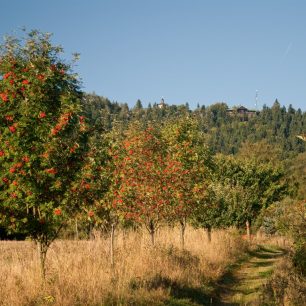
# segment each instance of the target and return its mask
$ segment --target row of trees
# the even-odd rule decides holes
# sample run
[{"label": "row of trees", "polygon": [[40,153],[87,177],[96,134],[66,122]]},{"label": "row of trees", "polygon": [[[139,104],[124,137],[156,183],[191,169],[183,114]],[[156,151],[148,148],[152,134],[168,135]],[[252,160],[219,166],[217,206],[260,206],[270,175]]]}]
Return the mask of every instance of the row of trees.
[{"label": "row of trees", "polygon": [[205,196],[205,179],[209,174],[209,164],[211,160],[209,151],[201,142],[201,137],[195,121],[189,118],[174,122],[170,122],[161,129],[152,123],[144,126],[138,122],[132,123],[118,139],[117,132],[111,148],[112,182],[105,198],[112,203],[112,210],[122,218],[131,220],[135,223],[144,224],[150,234],[152,243],[154,245],[154,235],[158,227],[165,222],[177,222],[181,225],[182,233],[182,246],[184,242],[184,232],[187,220],[193,212],[196,205],[202,204]]},{"label": "row of trees", "polygon": [[[45,277],[45,261],[48,248],[63,227],[73,220],[87,219],[93,226],[109,225],[113,232],[117,224],[143,226],[148,230],[153,245],[156,231],[163,223],[178,223],[181,228],[181,241],[184,248],[184,234],[187,222],[208,229],[233,225],[240,226],[245,223],[249,226],[271,203],[280,199],[289,192],[283,164],[275,159],[258,160],[257,155],[247,154],[255,149],[247,142],[238,157],[213,154],[209,132],[203,128],[203,116],[189,111],[187,106],[172,111],[172,115],[163,120],[153,117],[160,111],[155,110],[144,120],[142,105],[124,115],[116,116],[124,107],[117,104],[106,103],[104,108],[89,96],[83,96],[79,89],[79,83],[70,66],[59,58],[62,48],[52,46],[49,35],[31,31],[24,40],[9,38],[2,47],[0,57],[0,160],[0,224],[9,232],[20,233],[33,239],[39,244],[42,276]],[[264,146],[261,142],[256,149],[260,152]],[[97,108],[100,114],[93,113]],[[161,109],[166,114],[169,110]]]}]

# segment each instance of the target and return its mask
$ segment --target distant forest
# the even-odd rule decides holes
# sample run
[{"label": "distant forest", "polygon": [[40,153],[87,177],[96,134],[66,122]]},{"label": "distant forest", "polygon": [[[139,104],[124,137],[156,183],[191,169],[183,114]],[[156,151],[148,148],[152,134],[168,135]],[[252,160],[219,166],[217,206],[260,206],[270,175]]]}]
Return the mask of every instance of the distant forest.
[{"label": "distant forest", "polygon": [[110,130],[115,122],[124,128],[130,121],[137,120],[144,122],[154,121],[161,124],[167,120],[184,116],[189,115],[198,119],[201,124],[202,131],[207,135],[207,144],[214,153],[235,154],[239,151],[243,143],[248,142],[252,143],[262,141],[274,146],[282,151],[281,156],[282,159],[295,156],[300,153],[305,152],[305,144],[295,136],[305,133],[306,125],[306,113],[299,109],[295,110],[291,104],[288,108],[281,106],[277,99],[271,107],[263,106],[262,110],[239,112],[239,106],[230,109],[226,103],[216,103],[209,106],[199,106],[194,110],[190,110],[187,102],[185,105],[149,104],[147,108],[143,107],[142,103],[139,99],[133,108],[129,108],[127,104],[112,102],[108,99],[94,94],[85,94],[83,101],[91,126],[98,130]]}]

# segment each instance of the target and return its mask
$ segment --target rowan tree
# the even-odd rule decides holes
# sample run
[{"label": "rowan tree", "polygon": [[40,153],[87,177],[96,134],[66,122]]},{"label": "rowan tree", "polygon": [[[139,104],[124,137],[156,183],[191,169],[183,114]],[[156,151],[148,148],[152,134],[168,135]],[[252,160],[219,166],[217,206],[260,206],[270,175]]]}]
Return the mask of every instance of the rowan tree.
[{"label": "rowan tree", "polygon": [[[108,141],[105,134],[96,133],[96,131],[88,131],[89,136],[88,143],[89,149],[83,156],[83,163],[72,184],[71,189],[70,202],[73,202],[75,206],[80,208],[80,212],[75,220],[76,224],[80,221],[88,224],[89,230],[89,235],[93,227],[98,227],[108,219],[106,213],[105,207],[100,206],[108,190],[111,180],[111,175],[109,167],[109,163],[110,157],[108,151]],[[77,225],[75,227],[77,233]]]},{"label": "rowan tree", "polygon": [[0,62],[0,207],[0,222],[11,232],[15,231],[23,233],[32,238],[39,243],[42,276],[45,277],[45,261],[48,248],[68,218],[72,216],[78,207],[69,199],[73,183],[84,161],[83,157],[88,149],[86,126],[80,103],[81,95],[77,78],[71,71],[71,66],[60,59],[59,55],[63,51],[61,47],[53,46],[50,41],[50,35],[33,31],[28,33],[24,39],[8,38],[1,47]]},{"label": "rowan tree", "polygon": [[188,117],[183,117],[178,120],[168,122],[162,130],[164,140],[167,146],[167,151],[171,158],[180,165],[180,175],[175,184],[172,195],[174,203],[172,206],[174,212],[170,215],[171,221],[179,222],[181,230],[181,245],[184,249],[184,236],[187,223],[199,206],[203,206],[206,192],[207,179],[210,175],[210,170],[212,163],[210,152],[204,143],[203,135],[200,130],[198,123],[195,119]]},{"label": "rowan tree", "polygon": [[132,220],[137,223],[144,225],[150,234],[152,245],[154,245],[154,237],[157,229],[163,221],[167,220],[173,212],[173,194],[180,178],[183,174],[181,164],[173,159],[167,152],[165,144],[161,138],[159,129],[153,126],[148,127],[143,129],[138,123],[130,125],[129,129],[125,133],[124,140],[119,143],[113,150],[112,154],[114,162],[113,183],[111,190],[112,196],[112,206],[118,213],[121,218]]}]

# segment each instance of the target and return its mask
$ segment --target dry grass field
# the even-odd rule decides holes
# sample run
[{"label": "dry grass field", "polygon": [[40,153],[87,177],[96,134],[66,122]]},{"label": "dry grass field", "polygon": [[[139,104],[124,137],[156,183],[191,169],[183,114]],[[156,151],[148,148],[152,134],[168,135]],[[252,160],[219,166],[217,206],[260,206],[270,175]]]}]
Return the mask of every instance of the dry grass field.
[{"label": "dry grass field", "polygon": [[35,243],[30,241],[0,241],[0,305],[12,306],[17,305],[161,305],[178,300],[185,302],[189,305],[208,299],[212,284],[223,274],[227,266],[237,260],[247,250],[247,245],[234,230],[213,231],[211,244],[207,241],[206,234],[203,230],[190,228],[186,229],[186,246],[183,252],[179,247],[179,228],[163,228],[156,235],[156,247],[152,249],[147,232],[117,232],[115,242],[115,264],[113,269],[110,264],[109,247],[109,237],[102,237],[87,241],[71,241],[65,240],[57,241],[51,245],[47,255],[47,275],[45,284],[41,283],[37,250]]}]

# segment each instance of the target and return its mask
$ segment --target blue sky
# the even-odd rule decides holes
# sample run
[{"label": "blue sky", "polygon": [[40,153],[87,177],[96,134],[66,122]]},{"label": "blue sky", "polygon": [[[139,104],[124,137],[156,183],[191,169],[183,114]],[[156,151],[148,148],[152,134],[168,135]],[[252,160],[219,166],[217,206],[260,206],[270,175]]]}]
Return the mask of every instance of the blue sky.
[{"label": "blue sky", "polygon": [[54,42],[63,46],[67,56],[74,51],[82,54],[76,69],[82,79],[84,91],[96,93],[120,102],[126,102],[132,107],[139,98],[145,107],[149,102],[159,102],[162,96],[168,104],[181,104],[187,102],[193,109],[197,104],[206,105],[222,101],[231,106],[240,104],[251,108],[255,108],[255,96],[258,89],[258,109],[264,104],[271,106],[276,98],[285,106],[291,105],[306,111],[306,1],[286,0],[242,0],[213,0],[120,0],[54,0],[50,1],[34,0],[21,1],[15,0],[0,0],[0,37],[12,33],[22,27],[54,33]]}]

